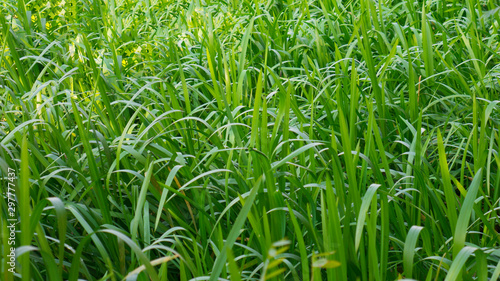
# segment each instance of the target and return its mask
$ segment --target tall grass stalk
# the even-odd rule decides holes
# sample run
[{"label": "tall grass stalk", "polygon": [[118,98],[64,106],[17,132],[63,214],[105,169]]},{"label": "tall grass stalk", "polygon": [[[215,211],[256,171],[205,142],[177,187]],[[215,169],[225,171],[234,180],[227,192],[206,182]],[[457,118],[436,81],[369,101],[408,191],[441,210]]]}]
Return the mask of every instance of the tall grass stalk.
[{"label": "tall grass stalk", "polygon": [[[500,92],[500,7],[497,1],[383,1],[361,0],[255,1],[87,0],[47,1],[3,0],[0,6],[0,167],[2,191],[0,220],[2,253],[1,280],[378,280],[497,280],[500,275],[499,229],[500,175],[499,105],[497,97]],[[9,272],[9,201],[6,194],[11,181],[16,187],[15,270]]]}]

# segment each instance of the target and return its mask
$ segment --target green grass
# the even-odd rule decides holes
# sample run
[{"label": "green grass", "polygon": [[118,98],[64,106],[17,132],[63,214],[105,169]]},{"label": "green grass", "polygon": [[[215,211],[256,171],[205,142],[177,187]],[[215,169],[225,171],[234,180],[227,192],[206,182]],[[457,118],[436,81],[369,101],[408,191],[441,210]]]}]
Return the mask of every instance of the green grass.
[{"label": "green grass", "polygon": [[[380,1],[366,0],[228,1],[112,0],[22,1],[2,0],[0,21],[0,165],[3,195],[7,192],[9,167],[16,172],[17,265],[15,275],[8,271],[7,259],[1,259],[0,280],[377,280],[498,280],[500,273],[500,103],[500,3],[496,1]],[[2,196],[0,221],[2,258],[9,254],[7,198]]]}]

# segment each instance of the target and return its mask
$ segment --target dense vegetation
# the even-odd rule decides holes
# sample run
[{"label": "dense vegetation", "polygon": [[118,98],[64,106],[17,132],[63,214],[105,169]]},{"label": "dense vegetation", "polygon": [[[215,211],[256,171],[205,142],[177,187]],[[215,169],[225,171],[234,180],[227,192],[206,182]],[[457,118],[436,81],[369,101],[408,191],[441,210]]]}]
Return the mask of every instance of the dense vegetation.
[{"label": "dense vegetation", "polygon": [[[500,106],[497,99],[500,93],[500,4],[495,0],[432,0],[428,1],[364,0],[339,1],[325,0],[254,1],[96,0],[2,0],[0,19],[1,38],[0,71],[0,158],[3,198],[1,202],[2,244],[1,280],[218,280],[397,280],[497,280],[500,273],[500,154]],[[15,275],[8,271],[9,236],[8,185],[11,171],[15,171],[17,264]]]}]

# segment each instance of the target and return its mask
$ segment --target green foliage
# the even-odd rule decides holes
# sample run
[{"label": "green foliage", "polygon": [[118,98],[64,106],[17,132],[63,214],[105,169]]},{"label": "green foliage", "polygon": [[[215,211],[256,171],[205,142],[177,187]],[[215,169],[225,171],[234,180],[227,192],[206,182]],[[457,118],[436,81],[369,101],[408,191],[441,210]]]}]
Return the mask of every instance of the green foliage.
[{"label": "green foliage", "polygon": [[[0,166],[3,196],[0,200],[1,280],[388,280],[497,280],[500,274],[499,204],[500,200],[500,110],[497,99],[500,92],[500,7],[497,1],[380,1],[366,0],[230,1],[116,0],[20,1],[2,0],[0,7]],[[15,171],[16,200],[16,251],[18,258],[14,274],[8,271],[9,238],[8,185],[11,171]]]}]

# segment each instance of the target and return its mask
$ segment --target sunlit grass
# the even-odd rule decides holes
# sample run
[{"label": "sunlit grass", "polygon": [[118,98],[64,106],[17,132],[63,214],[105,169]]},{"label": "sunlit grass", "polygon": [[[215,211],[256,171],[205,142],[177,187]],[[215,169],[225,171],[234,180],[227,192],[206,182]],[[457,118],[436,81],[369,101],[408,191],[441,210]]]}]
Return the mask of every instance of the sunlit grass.
[{"label": "sunlit grass", "polygon": [[[1,2],[0,104],[0,163],[4,196],[9,168],[16,170],[17,199],[16,274],[9,273],[5,258],[0,269],[1,280],[395,280],[497,280],[500,274],[499,226],[500,178],[499,97],[500,91],[500,9],[497,1],[321,1],[117,1],[6,1]],[[2,258],[9,252],[7,198],[2,198]]]}]

